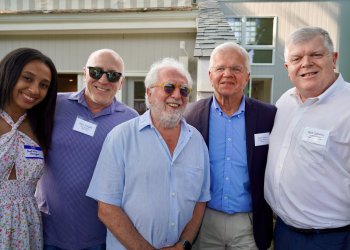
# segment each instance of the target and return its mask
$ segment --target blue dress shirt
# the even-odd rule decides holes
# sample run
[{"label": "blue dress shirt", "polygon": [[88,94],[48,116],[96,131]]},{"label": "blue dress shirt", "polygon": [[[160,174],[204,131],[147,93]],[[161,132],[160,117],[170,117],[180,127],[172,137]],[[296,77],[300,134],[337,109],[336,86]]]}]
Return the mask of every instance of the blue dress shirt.
[{"label": "blue dress shirt", "polygon": [[210,110],[209,129],[209,148],[211,179],[211,201],[207,204],[210,208],[230,214],[241,212],[248,212],[252,211],[249,176],[247,162],[246,142],[245,119],[245,97],[243,96],[242,101],[237,111],[230,117],[229,117],[222,111],[214,96]]}]

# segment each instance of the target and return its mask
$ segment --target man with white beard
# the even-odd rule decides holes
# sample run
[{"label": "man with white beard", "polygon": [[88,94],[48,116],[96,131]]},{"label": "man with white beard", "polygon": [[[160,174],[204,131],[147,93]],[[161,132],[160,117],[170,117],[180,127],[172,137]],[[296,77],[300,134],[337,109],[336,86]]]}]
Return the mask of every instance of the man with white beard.
[{"label": "man with white beard", "polygon": [[97,200],[99,204],[98,214],[100,219],[108,228],[107,237],[107,249],[190,249],[200,227],[206,203],[210,199],[209,182],[209,159],[206,145],[200,133],[193,127],[187,124],[182,116],[186,106],[193,82],[189,73],[177,60],[166,58],[153,64],[145,79],[147,112],[141,116],[114,128],[107,137],[104,143],[87,195]]}]

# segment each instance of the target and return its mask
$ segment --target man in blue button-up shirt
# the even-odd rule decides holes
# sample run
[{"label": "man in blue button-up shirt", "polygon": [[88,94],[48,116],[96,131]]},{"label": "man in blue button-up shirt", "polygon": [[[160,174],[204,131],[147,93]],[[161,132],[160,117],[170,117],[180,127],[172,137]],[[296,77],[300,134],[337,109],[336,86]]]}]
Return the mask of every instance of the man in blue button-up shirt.
[{"label": "man in blue button-up shirt", "polygon": [[200,226],[204,212],[206,203],[210,199],[209,160],[207,147],[200,133],[182,119],[182,114],[186,106],[192,83],[191,77],[181,64],[173,59],[168,58],[153,64],[145,79],[146,91],[146,103],[150,110],[141,116],[118,126],[110,132],[104,143],[87,195],[99,201],[99,218],[108,227],[107,238],[107,249],[113,250],[126,249],[182,249],[189,250]]},{"label": "man in blue button-up shirt", "polygon": [[184,115],[188,123],[197,128],[201,133],[206,142],[209,149],[211,176],[211,200],[208,204],[196,246],[200,249],[266,249],[270,246],[272,237],[272,212],[265,201],[263,194],[264,176],[268,147],[269,134],[272,128],[276,109],[273,105],[267,104],[244,96],[243,92],[249,80],[250,74],[249,56],[245,49],[234,43],[230,42],[218,46],[213,51],[210,58],[209,75],[214,91],[214,96],[189,105]]}]

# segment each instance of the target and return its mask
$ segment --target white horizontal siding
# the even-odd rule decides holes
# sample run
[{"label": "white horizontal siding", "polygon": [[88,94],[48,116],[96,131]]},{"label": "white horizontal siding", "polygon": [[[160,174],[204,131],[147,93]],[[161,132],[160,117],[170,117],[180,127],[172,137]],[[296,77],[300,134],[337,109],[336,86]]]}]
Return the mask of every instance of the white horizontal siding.
[{"label": "white horizontal siding", "polygon": [[[303,1],[243,1],[239,0],[225,1],[219,1],[223,11],[226,16],[236,16],[277,17],[277,28],[275,62],[275,66],[252,66],[252,75],[257,74],[262,74],[271,73],[274,75],[273,90],[273,101],[275,102],[284,91],[292,86],[288,78],[287,73],[283,66],[284,62],[284,46],[286,38],[290,33],[298,28],[305,26],[318,26],[323,28],[329,32],[334,42],[335,51],[340,51],[340,58],[338,65],[342,64],[341,70],[350,60],[346,55],[350,52],[348,46],[350,34],[347,27],[349,24],[350,0],[339,0],[319,1],[315,0]],[[343,74],[348,81],[350,74],[343,70]],[[341,45],[343,48],[341,51]]]},{"label": "white horizontal siding", "polygon": [[135,34],[113,35],[62,35],[38,36],[22,36],[0,37],[0,59],[10,51],[16,48],[23,47],[32,47],[40,50],[52,58],[59,72],[73,72],[77,73],[82,71],[82,68],[85,64],[88,56],[92,51],[104,48],[111,48],[118,52],[124,59],[126,66],[126,73],[130,74],[148,71],[151,64],[158,59],[165,57],[171,57],[178,58],[185,55],[183,50],[179,47],[180,41],[185,41],[187,51],[190,58],[193,58],[194,43],[195,39],[195,34],[191,33],[176,33],[172,34]]},{"label": "white horizontal siding", "polygon": [[0,0],[0,11],[22,11],[57,10],[73,10],[96,9],[118,9],[141,8],[152,8],[175,7],[188,7],[192,6],[192,0],[24,0]]}]

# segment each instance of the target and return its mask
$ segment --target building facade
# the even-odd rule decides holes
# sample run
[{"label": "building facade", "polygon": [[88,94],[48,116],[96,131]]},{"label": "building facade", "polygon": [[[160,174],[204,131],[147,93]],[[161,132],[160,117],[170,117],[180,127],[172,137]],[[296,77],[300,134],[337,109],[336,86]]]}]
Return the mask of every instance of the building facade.
[{"label": "building facade", "polygon": [[111,48],[118,52],[125,60],[125,81],[122,91],[118,94],[118,98],[141,113],[145,110],[143,80],[152,62],[165,57],[174,57],[183,62],[188,68],[194,80],[194,90],[191,96],[191,101],[211,95],[213,90],[208,77],[209,56],[215,46],[226,41],[234,41],[244,46],[251,56],[252,70],[250,83],[246,90],[247,95],[269,102],[274,103],[284,91],[291,87],[286,71],[283,66],[284,60],[283,56],[284,42],[288,34],[297,28],[308,25],[319,26],[329,31],[334,41],[336,50],[340,52],[338,67],[346,80],[350,81],[350,72],[348,68],[350,64],[350,47],[346,45],[350,39],[350,33],[347,25],[350,21],[350,0],[273,1],[245,0],[85,0],[0,0],[0,58],[17,47],[32,47],[40,50],[52,58],[58,70],[60,78],[60,91],[75,91],[83,88],[83,68],[88,56],[92,51],[103,48]]},{"label": "building facade", "polygon": [[40,50],[52,58],[60,75],[60,91],[75,91],[83,88],[83,68],[90,53],[98,49],[105,48],[115,49],[125,60],[125,80],[123,88],[118,97],[122,101],[135,108],[141,113],[145,110],[143,80],[152,63],[164,57],[174,57],[184,62],[195,80],[197,71],[196,61],[193,55],[196,32],[196,20],[198,13],[196,5],[191,0],[150,0],[146,1],[134,0],[83,0],[63,0],[57,1],[51,0],[0,0],[0,59],[11,50],[20,47],[32,47]]},{"label": "building facade", "polygon": [[[335,50],[339,52],[338,69],[346,80],[350,81],[350,73],[349,69],[350,61],[350,48],[348,44],[350,40],[350,29],[348,25],[350,21],[350,0],[329,0],[289,1],[285,0],[277,1],[271,0],[267,1],[251,0],[198,0],[199,14],[198,29],[194,54],[198,59],[198,66],[197,97],[202,98],[212,94],[212,88],[208,76],[209,57],[210,53],[215,46],[234,37],[235,41],[245,47],[251,56],[252,69],[250,82],[246,90],[246,94],[255,98],[268,102],[275,103],[282,93],[291,87],[284,65],[284,45],[286,37],[295,29],[305,26],[318,26],[328,30],[334,42]],[[231,27],[229,36],[225,25]],[[225,36],[220,32],[225,29]]]}]

